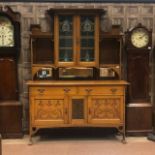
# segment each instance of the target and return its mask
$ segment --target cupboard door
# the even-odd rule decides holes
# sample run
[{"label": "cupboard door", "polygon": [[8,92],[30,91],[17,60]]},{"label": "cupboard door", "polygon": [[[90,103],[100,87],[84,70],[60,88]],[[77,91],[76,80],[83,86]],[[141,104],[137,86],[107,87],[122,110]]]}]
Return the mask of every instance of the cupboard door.
[{"label": "cupboard door", "polygon": [[118,124],[123,124],[123,120],[124,120],[123,116],[124,112],[123,97],[124,96],[90,96],[88,99],[88,122],[92,124],[103,124],[107,126],[112,126]]},{"label": "cupboard door", "polygon": [[56,15],[54,21],[54,30],[55,50],[56,64],[59,66],[65,66],[63,67],[70,66],[96,66],[98,65],[99,41],[99,16],[91,15],[72,15],[69,14],[65,15]]},{"label": "cupboard door", "polygon": [[55,35],[55,48],[56,62],[59,66],[74,65],[75,61],[75,36],[74,27],[75,23],[74,19],[72,15],[58,15],[60,16],[55,16]]},{"label": "cupboard door", "polygon": [[99,20],[97,16],[91,15],[83,15],[79,16],[79,24],[80,22],[79,31],[79,37],[78,35],[80,45],[78,45],[79,47],[77,51],[79,52],[78,59],[79,57],[79,64],[86,66],[96,66],[98,61],[97,58],[98,60],[99,36]]},{"label": "cupboard door", "polygon": [[85,124],[87,121],[87,117],[86,113],[87,115],[86,109],[87,111],[86,107],[87,103],[86,97],[82,96],[72,96],[70,97],[69,98],[70,105],[69,110],[70,108],[69,116],[70,114],[69,118],[69,122],[72,124]]},{"label": "cupboard door", "polygon": [[67,112],[68,106],[67,108],[66,98],[63,96],[47,96],[45,97],[37,97],[32,99],[31,104],[31,114],[32,124],[35,126],[45,126],[47,127],[51,125],[63,124],[67,123]]}]

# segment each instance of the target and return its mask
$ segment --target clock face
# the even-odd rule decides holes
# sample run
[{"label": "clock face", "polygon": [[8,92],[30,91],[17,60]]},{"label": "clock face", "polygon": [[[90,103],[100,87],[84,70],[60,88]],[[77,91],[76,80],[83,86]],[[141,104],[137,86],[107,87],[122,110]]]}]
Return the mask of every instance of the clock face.
[{"label": "clock face", "polygon": [[145,29],[141,28],[138,28],[134,30],[131,35],[131,42],[134,47],[138,48],[142,48],[148,45],[149,41],[149,37],[148,33]]},{"label": "clock face", "polygon": [[0,47],[13,47],[14,45],[14,28],[12,24],[9,20],[10,19],[8,19],[4,17],[0,17]]}]

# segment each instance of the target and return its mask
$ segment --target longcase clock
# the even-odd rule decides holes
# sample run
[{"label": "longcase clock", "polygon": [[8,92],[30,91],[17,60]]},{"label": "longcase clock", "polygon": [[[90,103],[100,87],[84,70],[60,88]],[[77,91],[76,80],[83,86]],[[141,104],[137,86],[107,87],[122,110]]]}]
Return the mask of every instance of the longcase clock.
[{"label": "longcase clock", "polygon": [[13,12],[10,7],[3,7],[5,8],[0,8],[0,117],[1,115],[0,124],[0,134],[1,132],[3,137],[18,137],[22,135],[21,132],[21,126],[22,128],[21,121],[22,117],[21,113],[22,111],[22,107],[20,103],[19,102],[19,98],[18,77],[18,70],[17,72],[18,57],[20,50],[20,14],[18,13]]},{"label": "longcase clock", "polygon": [[152,50],[152,31],[147,29],[146,27],[141,24],[138,24],[137,26],[127,31],[125,37],[126,46],[127,66],[127,81],[131,84],[128,88],[127,95],[127,113],[126,122],[127,126],[126,128],[128,133],[131,134],[146,134],[146,133],[151,131],[152,129],[152,108],[150,100],[150,69],[149,65],[150,61],[149,59],[150,55],[150,51]]}]

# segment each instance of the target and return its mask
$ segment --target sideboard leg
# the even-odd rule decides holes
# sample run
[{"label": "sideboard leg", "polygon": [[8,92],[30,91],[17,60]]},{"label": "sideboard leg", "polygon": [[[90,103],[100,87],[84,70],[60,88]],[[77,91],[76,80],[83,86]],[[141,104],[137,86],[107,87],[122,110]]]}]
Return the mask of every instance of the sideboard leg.
[{"label": "sideboard leg", "polygon": [[126,141],[125,133],[123,131],[122,136],[122,143],[124,144],[128,143]]},{"label": "sideboard leg", "polygon": [[29,137],[29,141],[28,145],[32,145],[33,144],[32,137],[32,128],[30,126]]},{"label": "sideboard leg", "polygon": [[36,134],[39,129],[40,128],[30,128],[29,139],[29,145],[32,145],[33,143],[33,141],[32,136]]},{"label": "sideboard leg", "polygon": [[126,141],[125,131],[125,127],[124,126],[120,126],[119,128],[118,126],[118,130],[121,135],[122,135],[122,140],[120,141],[124,144],[128,143]]},{"label": "sideboard leg", "polygon": [[31,138],[30,136],[28,145],[32,145],[33,144],[32,137]]}]

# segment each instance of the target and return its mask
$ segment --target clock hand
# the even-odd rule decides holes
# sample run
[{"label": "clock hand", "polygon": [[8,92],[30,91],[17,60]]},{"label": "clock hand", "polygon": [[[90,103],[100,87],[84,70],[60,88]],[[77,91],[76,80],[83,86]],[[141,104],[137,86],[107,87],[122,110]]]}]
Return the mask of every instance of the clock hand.
[{"label": "clock hand", "polygon": [[141,39],[146,35],[144,34],[140,36],[139,39]]}]

